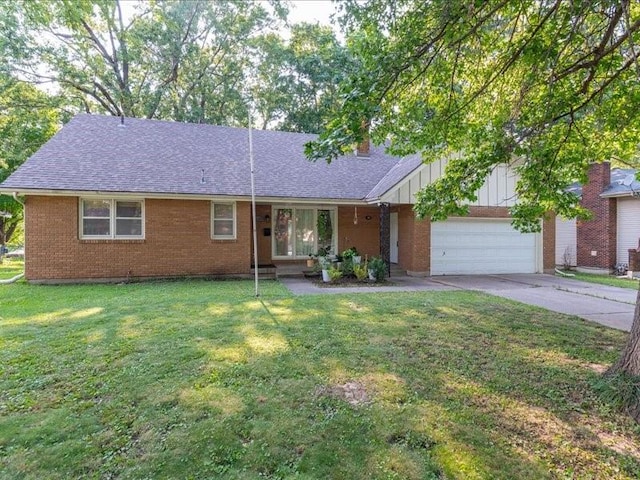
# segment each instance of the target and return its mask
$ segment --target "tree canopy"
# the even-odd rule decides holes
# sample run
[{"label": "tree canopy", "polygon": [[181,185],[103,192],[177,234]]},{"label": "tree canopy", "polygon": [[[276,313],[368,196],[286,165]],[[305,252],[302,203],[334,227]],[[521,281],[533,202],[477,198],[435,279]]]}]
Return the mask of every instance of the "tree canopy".
[{"label": "tree canopy", "polygon": [[463,0],[371,0],[364,2],[349,0],[343,3],[343,23],[349,34],[351,50],[360,68],[341,84],[341,109],[331,120],[319,140],[307,145],[307,155],[313,159],[333,160],[362,139],[367,125],[374,143],[388,142],[388,149],[395,154],[421,153],[427,161],[449,156],[446,175],[419,193],[415,209],[419,216],[437,220],[466,212],[465,203],[476,199],[474,195],[492,169],[501,164],[513,164],[518,172],[517,205],[511,209],[517,228],[530,231],[540,229],[539,219],[551,210],[569,218],[585,214],[574,195],[567,192],[565,187],[577,180],[585,181],[588,163],[612,159],[632,163],[637,155],[640,136],[640,32],[640,3],[627,1],[493,0],[474,2]]},{"label": "tree canopy", "polygon": [[[59,99],[47,95],[29,84],[4,75],[0,74],[0,182],[4,181],[8,176],[56,132],[62,119],[62,114],[57,105]],[[9,218],[0,217],[0,245],[8,242],[23,218],[23,209],[12,197],[0,195],[0,211],[10,214]]]}]

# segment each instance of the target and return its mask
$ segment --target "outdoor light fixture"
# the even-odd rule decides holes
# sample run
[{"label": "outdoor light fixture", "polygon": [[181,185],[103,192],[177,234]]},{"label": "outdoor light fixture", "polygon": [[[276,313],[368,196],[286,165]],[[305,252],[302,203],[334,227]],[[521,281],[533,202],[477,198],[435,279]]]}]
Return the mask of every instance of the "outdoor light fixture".
[{"label": "outdoor light fixture", "polygon": [[269,214],[268,214],[264,216],[264,221],[268,223],[268,221],[269,223],[271,219]]}]

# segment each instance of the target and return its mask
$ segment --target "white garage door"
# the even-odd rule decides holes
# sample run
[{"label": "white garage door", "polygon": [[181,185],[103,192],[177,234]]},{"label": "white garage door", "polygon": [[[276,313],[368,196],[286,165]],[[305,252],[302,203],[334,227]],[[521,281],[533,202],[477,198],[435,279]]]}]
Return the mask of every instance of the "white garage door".
[{"label": "white garage door", "polygon": [[538,267],[539,234],[523,234],[513,229],[509,219],[451,219],[441,222],[434,222],[431,227],[431,275],[462,274],[532,273],[540,271]]},{"label": "white garage door", "polygon": [[566,220],[556,216],[556,241],[555,264],[561,266],[577,266],[577,239],[576,220],[574,219]]},{"label": "white garage door", "polygon": [[637,248],[640,240],[640,200],[633,198],[619,198],[617,202],[617,263],[628,263],[628,249]]}]

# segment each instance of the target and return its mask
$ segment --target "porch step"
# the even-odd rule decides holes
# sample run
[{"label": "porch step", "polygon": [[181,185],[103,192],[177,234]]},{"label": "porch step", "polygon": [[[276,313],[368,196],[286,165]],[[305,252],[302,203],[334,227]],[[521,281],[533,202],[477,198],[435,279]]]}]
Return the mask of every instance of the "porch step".
[{"label": "porch step", "polygon": [[[277,279],[277,269],[275,265],[258,265],[258,279]],[[252,264],[251,270],[251,274],[255,276],[255,268]]]},{"label": "porch step", "polygon": [[398,264],[392,263],[391,262],[390,275],[391,277],[406,276],[406,270],[402,269]]}]

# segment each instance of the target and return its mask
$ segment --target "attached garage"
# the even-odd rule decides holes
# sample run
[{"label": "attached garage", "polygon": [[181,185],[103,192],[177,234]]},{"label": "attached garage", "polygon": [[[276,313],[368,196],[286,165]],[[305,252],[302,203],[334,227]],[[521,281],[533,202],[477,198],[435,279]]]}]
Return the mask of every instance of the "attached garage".
[{"label": "attached garage", "polygon": [[563,219],[559,217],[556,217],[556,239],[555,262],[557,266],[577,266],[577,240],[576,219]]},{"label": "attached garage", "polygon": [[431,223],[431,275],[480,274],[523,273],[537,273],[542,271],[541,250],[541,235],[534,233],[521,233],[513,228],[510,219],[464,218],[466,219],[449,219],[445,221]]},{"label": "attached garage", "polygon": [[629,259],[628,252],[629,249],[638,248],[640,237],[640,200],[633,198],[618,198],[617,203],[617,255],[616,262],[621,263],[628,264]]}]

